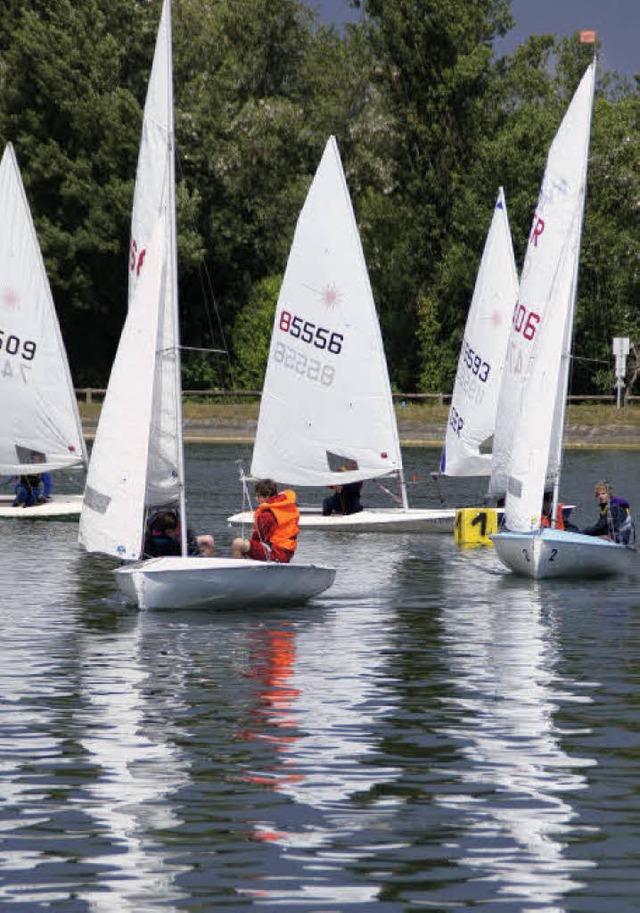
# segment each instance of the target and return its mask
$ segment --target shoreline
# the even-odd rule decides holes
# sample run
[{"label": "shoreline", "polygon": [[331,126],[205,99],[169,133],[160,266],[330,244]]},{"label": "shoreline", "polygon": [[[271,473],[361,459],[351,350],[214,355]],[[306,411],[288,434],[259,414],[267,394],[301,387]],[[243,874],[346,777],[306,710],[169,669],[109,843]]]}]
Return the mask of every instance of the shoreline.
[{"label": "shoreline", "polygon": [[[640,429],[634,424],[627,425],[604,425],[596,426],[568,425],[563,449],[570,450],[588,449],[593,450],[640,450]],[[184,443],[212,443],[250,445],[254,443],[255,421],[243,422],[215,419],[204,421],[195,421],[187,419],[184,423]],[[398,429],[401,447],[422,447],[439,449],[442,445],[445,433],[444,426],[426,425],[419,427],[416,422],[405,423],[400,420]],[[93,441],[97,422],[83,417],[82,424],[84,437],[88,441]]]}]

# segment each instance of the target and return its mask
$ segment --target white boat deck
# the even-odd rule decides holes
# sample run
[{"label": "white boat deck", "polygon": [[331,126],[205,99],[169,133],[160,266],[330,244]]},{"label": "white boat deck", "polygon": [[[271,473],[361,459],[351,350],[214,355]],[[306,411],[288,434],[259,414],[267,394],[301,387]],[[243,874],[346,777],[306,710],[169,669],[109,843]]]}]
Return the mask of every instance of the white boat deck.
[{"label": "white boat deck", "polygon": [[14,495],[0,495],[0,518],[8,518],[20,520],[78,520],[81,512],[83,498],[82,494],[74,495],[58,494],[53,496],[46,502],[29,507],[13,506]]},{"label": "white boat deck", "polygon": [[[328,531],[355,532],[410,532],[453,533],[456,513],[456,508],[431,509],[409,508],[369,508],[355,514],[323,516],[319,508],[300,506],[300,528]],[[243,526],[251,528],[253,524],[253,514],[247,510],[226,518],[229,526]]]}]

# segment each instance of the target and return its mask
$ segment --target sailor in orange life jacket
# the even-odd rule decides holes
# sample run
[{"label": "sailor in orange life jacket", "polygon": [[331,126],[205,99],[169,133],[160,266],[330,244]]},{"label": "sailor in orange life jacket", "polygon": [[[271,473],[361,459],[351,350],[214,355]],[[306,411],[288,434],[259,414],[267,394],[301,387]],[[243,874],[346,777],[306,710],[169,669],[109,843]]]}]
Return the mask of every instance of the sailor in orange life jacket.
[{"label": "sailor in orange life jacket", "polygon": [[[553,500],[553,492],[544,492],[542,510],[540,525],[547,528],[551,527]],[[566,530],[563,511],[564,505],[558,502],[556,515],[555,530]]]},{"label": "sailor in orange life jacket", "polygon": [[262,561],[274,561],[287,564],[293,556],[296,548],[299,528],[299,510],[297,506],[295,492],[288,490],[278,493],[276,483],[269,478],[256,482],[255,490],[258,506],[254,514],[254,528],[250,539],[237,538],[232,541],[231,556],[237,558],[244,557]]}]

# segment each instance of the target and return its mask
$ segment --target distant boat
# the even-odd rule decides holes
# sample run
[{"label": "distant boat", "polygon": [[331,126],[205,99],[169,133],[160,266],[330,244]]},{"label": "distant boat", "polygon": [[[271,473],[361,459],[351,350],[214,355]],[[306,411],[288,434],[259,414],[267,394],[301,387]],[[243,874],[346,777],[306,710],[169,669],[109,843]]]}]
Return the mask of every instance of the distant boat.
[{"label": "distant boat", "polygon": [[492,537],[499,558],[512,572],[534,578],[561,577],[599,577],[626,571],[637,557],[634,549],[613,541],[540,525],[543,493],[553,485],[554,495],[552,516],[556,516],[561,466],[562,439],[568,384],[570,354],[577,293],[579,257],[586,187],[589,140],[595,83],[595,59],[585,73],[550,148],[538,203],[532,226],[515,309],[499,404],[500,427],[495,430],[493,492],[506,491],[505,530]]},{"label": "distant boat", "polygon": [[[78,408],[65,349],[40,247],[13,147],[9,142],[5,148],[0,165],[0,200],[2,204],[2,218],[0,222],[0,417],[0,474],[10,477],[86,467],[87,455]],[[71,519],[79,517],[83,494],[62,494],[54,491],[47,502],[27,507],[13,506],[14,494],[6,494],[0,488],[0,518],[35,519]],[[4,487],[14,484],[7,479]]]},{"label": "distant boat", "polygon": [[[271,478],[295,487],[330,486],[374,479],[396,480],[396,507],[367,508],[355,514],[323,516],[320,508],[302,508],[301,528],[358,532],[373,531],[452,531],[456,510],[409,508],[399,438],[382,338],[362,246],[336,140],[330,137],[301,210],[277,304],[250,470],[251,478]],[[249,524],[252,515],[246,511],[227,518],[231,525]]]},{"label": "distant boat", "polygon": [[181,529],[187,531],[181,402],[182,398],[178,318],[171,16],[171,0],[164,0],[144,115],[133,208],[128,312],[112,371],[93,446],[80,525],[80,541],[88,551],[109,554],[125,562],[113,572],[123,596],[143,609],[224,609],[236,607],[298,604],[327,589],[335,578],[335,569],[322,566],[255,561],[246,559],[186,557],[186,535],[182,536],[183,555],[141,561],[147,516],[164,507],[178,510]]},{"label": "distant boat", "polygon": [[500,187],[478,272],[466,324],[456,375],[439,474],[452,477],[490,476],[492,464],[491,441],[495,430],[497,406],[513,311],[518,296],[518,278],[504,192]]}]

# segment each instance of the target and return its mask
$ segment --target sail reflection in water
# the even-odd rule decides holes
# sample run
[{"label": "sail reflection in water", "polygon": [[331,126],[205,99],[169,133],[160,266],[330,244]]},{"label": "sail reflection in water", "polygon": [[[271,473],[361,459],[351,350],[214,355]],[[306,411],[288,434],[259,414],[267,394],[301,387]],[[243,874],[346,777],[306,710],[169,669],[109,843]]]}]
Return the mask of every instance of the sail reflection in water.
[{"label": "sail reflection in water", "polygon": [[462,815],[464,829],[459,850],[459,863],[483,871],[488,882],[499,882],[501,898],[550,904],[559,901],[564,894],[579,887],[579,869],[592,864],[567,857],[565,853],[568,837],[576,838],[576,814],[565,796],[588,787],[583,771],[597,762],[587,758],[570,758],[560,746],[561,733],[553,720],[561,702],[591,702],[589,695],[578,694],[575,684],[561,680],[554,670],[557,660],[552,614],[543,619],[538,588],[498,577],[488,584],[493,593],[483,592],[482,599],[473,599],[474,574],[464,598],[464,574],[455,579],[462,595],[458,607],[450,600],[443,612],[443,644],[453,678],[452,714],[446,734],[460,744],[460,756],[454,771],[462,790],[437,797],[437,803]]},{"label": "sail reflection in water", "polygon": [[[85,863],[102,867],[101,882],[109,888],[103,893],[92,888],[86,895],[96,913],[138,913],[140,891],[169,900],[181,896],[174,879],[180,867],[169,864],[159,842],[155,845],[150,835],[174,828],[180,823],[172,807],[171,797],[188,779],[188,770],[172,737],[170,725],[160,728],[149,725],[146,692],[151,687],[145,667],[143,615],[127,618],[131,625],[99,637],[95,631],[88,632],[78,645],[82,671],[78,682],[86,709],[78,714],[82,734],[80,742],[86,754],[85,762],[96,771],[86,784],[81,808],[93,821],[102,838],[85,856]],[[169,688],[167,678],[176,673],[165,668],[161,681],[168,694],[180,695],[181,687]],[[166,717],[176,719],[183,709],[179,700],[174,697]],[[157,689],[154,685],[154,703],[158,702]]]}]

